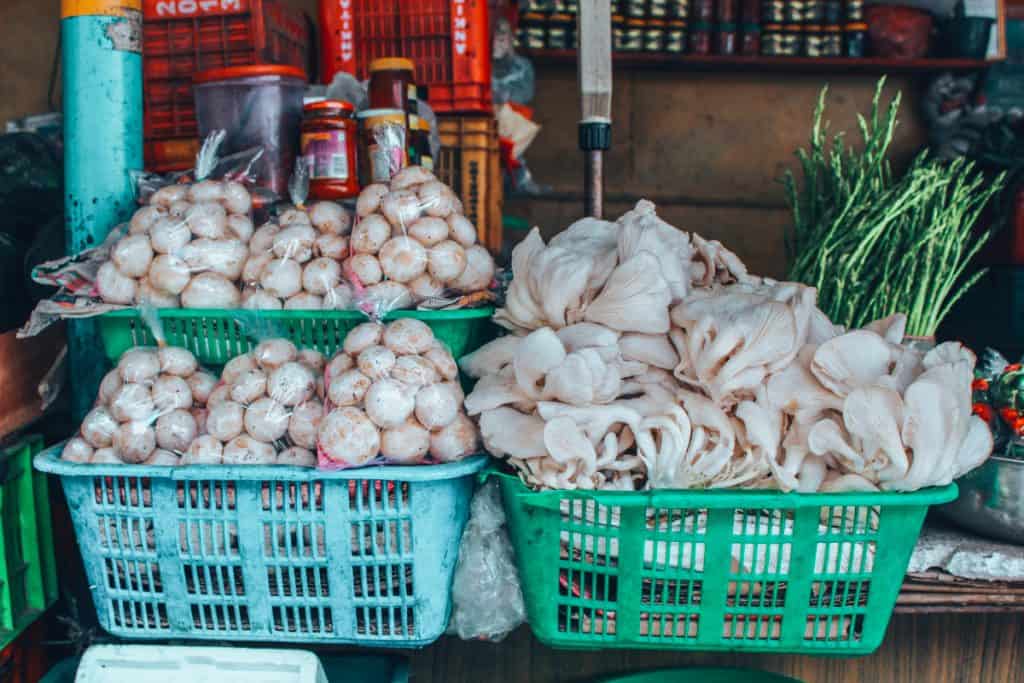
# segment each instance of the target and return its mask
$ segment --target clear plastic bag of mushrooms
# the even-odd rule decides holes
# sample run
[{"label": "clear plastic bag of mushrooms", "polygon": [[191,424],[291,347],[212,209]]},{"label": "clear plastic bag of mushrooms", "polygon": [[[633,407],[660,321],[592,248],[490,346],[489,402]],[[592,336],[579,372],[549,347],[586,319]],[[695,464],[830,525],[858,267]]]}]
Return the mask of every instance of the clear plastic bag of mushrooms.
[{"label": "clear plastic bag of mushrooms", "polygon": [[376,464],[395,464],[408,465],[432,462],[452,462],[477,453],[478,439],[476,426],[465,413],[457,363],[449,351],[422,321],[404,318],[387,324],[368,322],[357,326],[346,336],[343,346],[328,363],[324,373],[326,392],[325,413],[318,432],[318,456],[321,469],[341,469]]},{"label": "clear plastic bag of mushrooms", "polygon": [[718,243],[677,229],[658,218],[653,204],[643,201],[616,222],[582,219],[545,244],[536,229],[512,252],[513,279],[494,320],[511,332],[461,359],[462,371],[478,380],[464,407],[479,423],[485,449],[509,462],[528,486],[551,489],[759,488],[802,491],[905,491],[944,484],[980,465],[992,452],[992,437],[986,424],[970,410],[974,355],[958,343],[944,343],[925,353],[903,344],[906,317],[897,314],[856,331],[834,326],[816,305],[816,290],[807,286],[752,276],[738,257]]}]

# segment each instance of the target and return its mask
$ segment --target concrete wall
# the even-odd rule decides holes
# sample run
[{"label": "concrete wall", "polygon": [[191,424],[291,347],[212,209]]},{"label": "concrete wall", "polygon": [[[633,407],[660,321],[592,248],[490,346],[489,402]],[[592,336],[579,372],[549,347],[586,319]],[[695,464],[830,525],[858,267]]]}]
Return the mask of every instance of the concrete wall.
[{"label": "concrete wall", "polygon": [[[835,129],[854,130],[855,113],[868,111],[875,76],[832,74],[807,75],[749,72],[696,73],[617,70],[614,100],[614,147],[607,159],[608,214],[616,217],[644,196],[657,202],[666,218],[674,224],[723,241],[747,260],[754,271],[780,276],[785,268],[782,234],[788,218],[778,180],[785,168],[793,164],[793,150],[805,143],[817,92],[827,80],[832,84],[829,115]],[[544,128],[527,156],[538,180],[555,188],[551,199],[508,202],[507,211],[525,217],[551,235],[579,216],[582,158],[576,147],[576,126],[580,107],[573,67],[541,67],[538,72],[537,118]],[[0,24],[5,38],[0,43],[0,121],[46,110],[46,89],[58,33],[60,0],[0,0]],[[891,79],[889,93],[902,88],[907,101],[895,145],[899,159],[911,154],[923,141],[915,110],[915,81],[905,78]],[[317,0],[287,0],[315,16]]]}]

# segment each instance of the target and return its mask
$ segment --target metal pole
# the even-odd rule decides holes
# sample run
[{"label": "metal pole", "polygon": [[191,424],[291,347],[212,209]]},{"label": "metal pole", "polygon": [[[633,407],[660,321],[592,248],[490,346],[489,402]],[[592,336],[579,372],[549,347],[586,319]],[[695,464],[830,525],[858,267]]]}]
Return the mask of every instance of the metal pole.
[{"label": "metal pole", "polygon": [[584,167],[584,215],[603,219],[603,150],[585,150]]},{"label": "metal pole", "polygon": [[[66,249],[72,254],[100,244],[114,226],[130,218],[133,210],[134,189],[130,171],[143,169],[142,138],[142,0],[62,0],[62,23]],[[73,321],[69,327],[69,359],[73,382],[73,412],[79,418],[92,406],[105,365],[96,321]]]}]

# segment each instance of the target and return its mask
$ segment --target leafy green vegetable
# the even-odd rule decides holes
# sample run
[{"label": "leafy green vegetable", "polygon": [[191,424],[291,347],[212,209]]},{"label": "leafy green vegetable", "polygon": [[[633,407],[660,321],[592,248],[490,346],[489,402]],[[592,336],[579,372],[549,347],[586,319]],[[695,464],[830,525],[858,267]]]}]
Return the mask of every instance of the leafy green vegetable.
[{"label": "leafy green vegetable", "polygon": [[965,275],[968,264],[990,237],[990,231],[974,237],[973,227],[989,200],[1005,186],[1005,173],[990,181],[969,161],[960,159],[947,163],[931,159],[926,150],[918,155],[904,174],[895,178],[887,155],[897,123],[901,96],[894,97],[883,116],[880,105],[885,78],[878,82],[869,119],[857,116],[864,149],[847,146],[841,132],[829,138],[824,117],[827,87],[821,91],[814,115],[809,149],[796,151],[804,179],[801,186],[791,171],[782,179],[794,222],[787,241],[791,265],[789,278],[818,288],[820,308],[835,322],[853,329],[896,312],[908,313],[908,335],[931,336],[958,298],[984,274]]}]

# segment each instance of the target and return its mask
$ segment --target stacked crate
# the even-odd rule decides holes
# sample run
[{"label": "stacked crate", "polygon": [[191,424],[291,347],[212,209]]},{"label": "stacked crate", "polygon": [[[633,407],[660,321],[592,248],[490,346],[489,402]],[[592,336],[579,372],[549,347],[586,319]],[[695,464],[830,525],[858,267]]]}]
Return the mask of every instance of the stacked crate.
[{"label": "stacked crate", "polygon": [[197,122],[192,90],[192,77],[195,72],[215,68],[266,63],[292,65],[308,71],[313,29],[307,17],[279,0],[144,0],[144,52],[145,152],[147,169],[163,172],[191,168],[199,144]]}]

